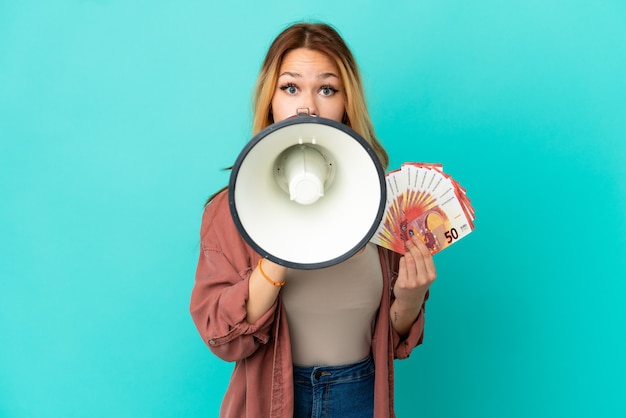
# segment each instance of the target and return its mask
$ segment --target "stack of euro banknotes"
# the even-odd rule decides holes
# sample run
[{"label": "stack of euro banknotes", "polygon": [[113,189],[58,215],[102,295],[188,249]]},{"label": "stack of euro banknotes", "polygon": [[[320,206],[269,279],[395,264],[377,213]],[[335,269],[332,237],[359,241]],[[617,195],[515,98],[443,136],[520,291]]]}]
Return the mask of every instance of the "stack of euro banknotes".
[{"label": "stack of euro banknotes", "polygon": [[455,180],[444,172],[441,164],[406,162],[399,169],[389,172],[386,176],[387,195],[385,212],[380,225],[371,240],[376,244],[402,254],[406,253],[406,240],[415,235],[419,235],[433,255],[450,246],[473,231],[475,217],[474,210],[466,194],[466,190]]}]

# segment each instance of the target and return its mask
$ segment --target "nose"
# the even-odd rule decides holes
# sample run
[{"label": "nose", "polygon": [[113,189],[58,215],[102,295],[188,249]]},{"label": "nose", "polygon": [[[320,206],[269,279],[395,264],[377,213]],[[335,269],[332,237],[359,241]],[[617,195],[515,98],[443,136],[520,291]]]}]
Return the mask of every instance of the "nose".
[{"label": "nose", "polygon": [[318,116],[318,111],[315,98],[313,94],[308,93],[302,97],[302,101],[300,105],[297,110],[297,114],[299,115],[303,109],[308,109],[308,114],[312,116]]}]

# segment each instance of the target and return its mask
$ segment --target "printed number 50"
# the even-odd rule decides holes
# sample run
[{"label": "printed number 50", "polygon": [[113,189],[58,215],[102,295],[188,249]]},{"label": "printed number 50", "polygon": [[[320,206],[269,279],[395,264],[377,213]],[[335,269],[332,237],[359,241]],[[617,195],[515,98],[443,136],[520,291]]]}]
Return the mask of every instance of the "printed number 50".
[{"label": "printed number 50", "polygon": [[453,240],[458,239],[458,233],[456,229],[454,228],[453,228],[450,230],[445,232],[445,236],[447,239],[447,243],[450,244]]}]

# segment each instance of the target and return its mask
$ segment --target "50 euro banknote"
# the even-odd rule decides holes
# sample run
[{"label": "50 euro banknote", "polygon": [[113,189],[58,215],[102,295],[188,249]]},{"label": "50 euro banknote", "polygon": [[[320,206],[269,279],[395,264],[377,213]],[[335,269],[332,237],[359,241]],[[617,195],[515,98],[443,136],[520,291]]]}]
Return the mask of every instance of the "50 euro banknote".
[{"label": "50 euro banknote", "polygon": [[390,172],[386,175],[387,197],[383,218],[371,241],[376,244],[402,254],[406,251],[406,241],[411,237],[418,234],[433,255],[471,233],[474,229],[475,213],[465,189],[455,180],[444,172],[441,164],[409,162],[402,164],[401,168]]}]

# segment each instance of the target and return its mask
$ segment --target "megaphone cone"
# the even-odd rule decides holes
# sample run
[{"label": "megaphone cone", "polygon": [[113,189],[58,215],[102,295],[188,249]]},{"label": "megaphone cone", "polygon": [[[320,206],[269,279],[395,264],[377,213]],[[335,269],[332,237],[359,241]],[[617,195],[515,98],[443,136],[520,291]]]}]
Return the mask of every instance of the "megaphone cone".
[{"label": "megaphone cone", "polygon": [[271,125],[252,138],[239,155],[233,167],[229,184],[229,203],[234,222],[242,236],[250,246],[262,256],[287,267],[299,269],[316,269],[330,266],[346,260],[360,250],[371,238],[380,224],[385,207],[386,188],[383,168],[370,145],[355,131],[343,124],[329,119],[309,116],[298,116]]}]

